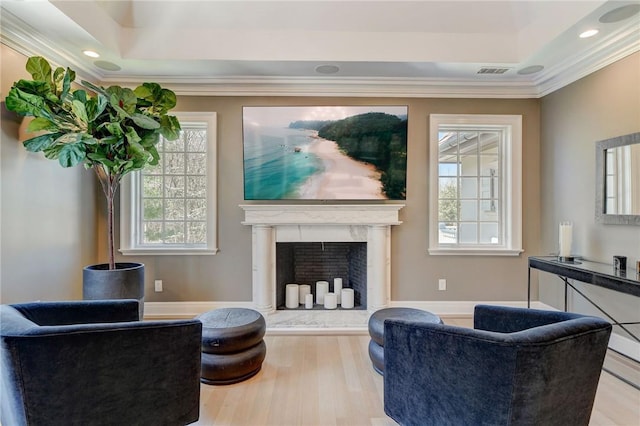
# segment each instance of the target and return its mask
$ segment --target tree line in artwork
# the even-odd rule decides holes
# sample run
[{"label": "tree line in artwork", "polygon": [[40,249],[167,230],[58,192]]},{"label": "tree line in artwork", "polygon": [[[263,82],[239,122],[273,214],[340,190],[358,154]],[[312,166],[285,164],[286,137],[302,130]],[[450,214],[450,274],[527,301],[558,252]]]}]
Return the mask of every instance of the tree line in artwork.
[{"label": "tree line in artwork", "polygon": [[381,172],[381,181],[385,195],[389,199],[406,199],[407,127],[407,119],[393,115],[380,112],[370,112],[335,121],[298,121],[290,123],[289,128],[317,130],[319,137],[336,142],[341,150],[352,158],[372,164]]}]

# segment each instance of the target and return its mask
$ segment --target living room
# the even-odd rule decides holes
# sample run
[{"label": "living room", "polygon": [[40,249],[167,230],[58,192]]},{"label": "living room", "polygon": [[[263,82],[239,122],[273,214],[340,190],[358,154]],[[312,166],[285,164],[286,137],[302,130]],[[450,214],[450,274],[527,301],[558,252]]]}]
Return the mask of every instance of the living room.
[{"label": "living room", "polygon": [[[573,254],[589,260],[611,264],[614,255],[627,256],[629,269],[640,259],[640,227],[631,224],[613,225],[595,221],[596,186],[599,175],[596,165],[596,142],[640,131],[640,58],[637,29],[630,43],[611,53],[605,63],[573,72],[573,78],[542,95],[466,95],[451,93],[411,95],[397,86],[386,93],[378,85],[363,94],[357,86],[341,92],[336,86],[290,89],[284,84],[274,92],[251,84],[182,84],[172,80],[178,99],[175,112],[216,113],[217,139],[216,255],[117,255],[117,261],[145,263],[145,315],[149,318],[189,318],[218,307],[253,307],[254,298],[252,256],[252,227],[247,225],[243,205],[254,204],[244,198],[243,163],[243,107],[328,106],[408,106],[408,119],[406,200],[380,203],[387,205],[401,204],[398,224],[390,227],[390,305],[423,309],[447,318],[470,319],[475,305],[481,303],[526,307],[528,257],[558,253],[558,223],[565,221],[573,222]],[[2,108],[1,198],[1,270],[0,286],[2,303],[82,299],[82,267],[105,260],[107,256],[103,194],[91,171],[80,167],[65,169],[39,155],[27,152],[20,144],[22,119]],[[467,256],[433,255],[429,253],[430,116],[434,114],[475,114],[520,115],[522,119],[522,222],[521,254],[514,256]],[[30,77],[25,68],[27,57],[34,53],[49,57],[60,52],[41,51],[42,45],[11,45],[2,38],[2,100],[16,80]],[[575,282],[575,286],[622,322],[637,321],[638,299],[632,296]],[[556,276],[533,271],[532,298],[535,307],[563,310],[564,288]],[[640,360],[638,344],[616,326],[618,350]],[[570,311],[602,315],[579,295],[571,291],[569,301]],[[112,73],[107,80],[94,82],[106,85],[127,83]],[[155,280],[162,280],[162,291],[155,291]],[[446,290],[439,290],[440,279],[446,279]],[[303,204],[324,205],[328,203],[316,201]],[[302,204],[280,201],[268,204]],[[115,240],[119,248],[119,227]],[[271,342],[280,342],[274,333]]]}]

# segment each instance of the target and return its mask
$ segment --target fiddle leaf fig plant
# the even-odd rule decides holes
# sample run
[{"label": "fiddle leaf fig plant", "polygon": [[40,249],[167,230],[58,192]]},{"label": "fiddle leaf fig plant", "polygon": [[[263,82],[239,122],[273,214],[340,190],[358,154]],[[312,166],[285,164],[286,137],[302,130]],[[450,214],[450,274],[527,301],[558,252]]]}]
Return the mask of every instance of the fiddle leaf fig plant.
[{"label": "fiddle leaf fig plant", "polygon": [[144,83],[133,90],[119,86],[101,87],[86,81],[81,81],[81,88],[71,87],[77,75],[72,69],[59,67],[54,70],[46,59],[37,56],[27,59],[26,69],[34,80],[20,80],[14,83],[5,100],[7,109],[25,117],[34,117],[27,127],[27,132],[38,132],[37,136],[23,142],[26,149],[32,152],[43,152],[46,158],[58,160],[62,167],[71,167],[81,164],[88,169],[94,170],[100,182],[107,201],[109,268],[115,270],[114,223],[114,197],[122,178],[130,172],[144,168],[147,164],[154,165],[158,164],[159,156],[156,146],[161,135],[168,140],[176,140],[181,129],[177,118],[167,114],[176,104],[175,93],[155,83]]}]

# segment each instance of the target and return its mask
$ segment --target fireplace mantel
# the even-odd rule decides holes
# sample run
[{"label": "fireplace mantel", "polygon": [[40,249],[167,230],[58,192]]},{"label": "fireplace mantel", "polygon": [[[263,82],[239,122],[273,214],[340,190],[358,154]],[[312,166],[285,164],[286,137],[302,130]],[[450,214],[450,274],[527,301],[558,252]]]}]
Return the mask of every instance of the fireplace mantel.
[{"label": "fireplace mantel", "polygon": [[253,303],[255,308],[264,313],[274,313],[276,296],[275,249],[276,242],[355,242],[359,241],[367,242],[367,309],[371,312],[388,306],[390,298],[390,225],[399,225],[399,211],[405,205],[395,204],[323,205],[273,205],[253,204],[239,206],[246,212],[243,224],[252,226],[252,267]]},{"label": "fireplace mantel", "polygon": [[378,204],[374,205],[243,205],[239,206],[245,211],[245,219],[242,223],[246,225],[302,225],[306,224],[325,225],[398,225],[402,223],[398,220],[399,210],[405,206],[402,204]]}]

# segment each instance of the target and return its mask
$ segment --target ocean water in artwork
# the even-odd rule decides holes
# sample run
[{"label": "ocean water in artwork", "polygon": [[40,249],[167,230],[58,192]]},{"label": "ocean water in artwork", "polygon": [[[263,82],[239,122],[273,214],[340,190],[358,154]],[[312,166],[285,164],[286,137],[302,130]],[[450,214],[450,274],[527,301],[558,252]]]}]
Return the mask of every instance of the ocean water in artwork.
[{"label": "ocean water in artwork", "polygon": [[313,174],[321,172],[323,167],[322,162],[318,157],[308,151],[309,145],[314,142],[315,133],[307,130],[245,125],[244,130],[244,195],[246,200],[260,200],[293,199],[298,198],[298,190]]}]

